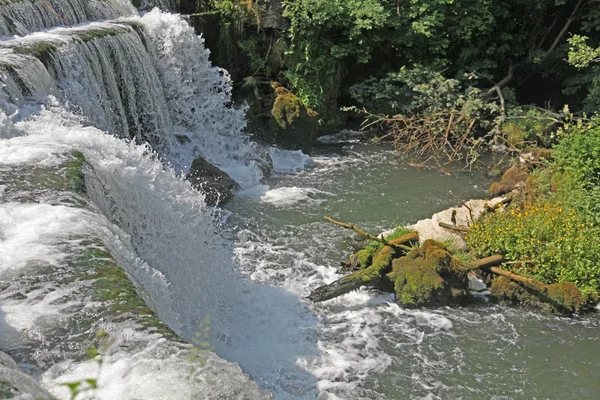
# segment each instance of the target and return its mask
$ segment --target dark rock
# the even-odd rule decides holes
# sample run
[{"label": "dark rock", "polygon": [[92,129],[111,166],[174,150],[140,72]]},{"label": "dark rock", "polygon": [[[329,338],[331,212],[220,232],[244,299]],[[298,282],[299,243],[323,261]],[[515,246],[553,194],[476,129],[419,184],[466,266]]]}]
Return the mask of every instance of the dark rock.
[{"label": "dark rock", "polygon": [[202,192],[205,196],[205,201],[208,206],[219,206],[228,201],[239,188],[239,185],[228,175],[215,166],[211,164],[201,157],[197,157],[193,162],[186,179],[191,183],[193,187]]}]

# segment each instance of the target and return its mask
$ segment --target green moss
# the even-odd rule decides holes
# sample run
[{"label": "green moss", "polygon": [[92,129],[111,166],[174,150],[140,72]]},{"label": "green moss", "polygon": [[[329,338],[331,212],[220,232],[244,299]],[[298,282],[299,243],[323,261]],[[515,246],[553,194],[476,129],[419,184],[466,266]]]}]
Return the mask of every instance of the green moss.
[{"label": "green moss", "polygon": [[[416,233],[412,230],[404,226],[400,226],[395,228],[390,234],[385,236],[386,241],[394,243],[399,240],[402,241],[407,239],[407,235]],[[381,242],[373,240],[369,240],[364,248],[373,252],[374,253],[384,246]],[[414,240],[409,241],[414,243],[418,242],[418,234]]]},{"label": "green moss", "polygon": [[106,320],[118,321],[132,319],[144,327],[149,328],[173,340],[179,340],[175,334],[160,320],[156,316],[139,295],[126,272],[118,266],[108,251],[98,242],[95,247],[87,250],[72,263],[75,271],[74,278],[91,282],[92,294],[92,300],[105,303],[102,317]]},{"label": "green moss", "polygon": [[78,151],[73,151],[71,155],[75,158],[64,165],[67,168],[66,173],[66,177],[69,181],[72,190],[79,193],[85,193],[86,190],[85,185],[85,175],[83,169],[85,161],[84,155]]},{"label": "green moss", "polygon": [[502,276],[495,276],[490,287],[491,295],[495,300],[505,304],[516,305],[524,305],[533,306],[547,312],[560,313],[576,313],[581,311],[586,302],[584,297],[577,287],[571,283],[567,282],[557,283],[546,286],[538,282],[533,282],[527,286],[520,284]]},{"label": "green moss", "polygon": [[306,107],[300,99],[293,93],[276,82],[271,85],[275,93],[275,99],[271,111],[273,119],[274,130],[280,140],[303,147],[312,146],[316,139],[317,130],[316,132],[317,122],[316,113]]},{"label": "green moss", "polygon": [[28,45],[13,47],[13,52],[20,54],[24,54],[33,56],[43,61],[48,57],[50,53],[57,49],[57,45],[52,42],[35,42],[35,43]]},{"label": "green moss", "polygon": [[576,286],[569,282],[563,282],[561,283],[552,284],[547,287],[547,294],[550,299],[564,307],[567,312],[579,312],[585,304],[585,300],[582,294]]},{"label": "green moss", "polygon": [[0,399],[10,399],[14,397],[15,393],[13,387],[9,382],[5,381],[0,381]]},{"label": "green moss", "polygon": [[10,168],[0,169],[0,180],[6,185],[5,198],[19,201],[38,202],[42,197],[46,197],[49,193],[57,195],[61,202],[69,202],[77,206],[82,206],[86,204],[86,200],[82,196],[85,192],[84,157],[80,152],[74,151],[69,159],[60,165],[51,167],[27,166],[21,166],[17,168]]},{"label": "green moss", "polygon": [[492,297],[497,301],[511,305],[522,304],[533,304],[537,303],[537,299],[517,283],[503,276],[494,277],[490,286],[490,292]]},{"label": "green moss", "polygon": [[393,283],[396,301],[407,307],[429,306],[453,304],[460,304],[464,302],[467,295],[468,283],[466,271],[460,262],[449,253],[443,244],[432,240],[426,240],[422,246],[411,251],[406,256],[393,260],[392,265],[392,272],[386,275]]},{"label": "green moss", "polygon": [[373,258],[374,252],[368,249],[362,249],[350,256],[349,260],[346,264],[348,268],[353,269],[364,269],[368,267],[371,263]]}]

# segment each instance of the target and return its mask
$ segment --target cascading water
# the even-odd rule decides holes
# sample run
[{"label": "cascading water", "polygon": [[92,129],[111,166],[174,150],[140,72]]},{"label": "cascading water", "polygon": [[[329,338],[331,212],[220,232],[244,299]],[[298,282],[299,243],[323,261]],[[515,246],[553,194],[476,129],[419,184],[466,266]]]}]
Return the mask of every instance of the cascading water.
[{"label": "cascading water", "polygon": [[60,25],[71,25],[94,20],[115,18],[125,15],[132,14],[136,11],[131,2],[124,0],[7,0],[0,3],[0,36],[23,35]]},{"label": "cascading water", "polygon": [[[231,83],[226,71],[211,66],[203,41],[181,17],[154,10],[143,17],[133,17],[112,22],[98,22],[71,28],[58,28],[51,31],[5,41],[0,44],[6,53],[7,62],[0,62],[0,71],[4,71],[4,91],[13,103],[20,104],[26,96],[35,97],[41,94],[51,94],[58,88],[62,102],[85,117],[88,123],[121,137],[135,138],[140,143],[148,143],[165,159],[181,171],[189,167],[195,156],[200,155],[230,174],[242,187],[255,186],[262,176],[256,160],[256,150],[242,132],[245,124],[243,111],[230,107]],[[44,60],[46,72],[38,58],[34,60],[30,53]]]},{"label": "cascading water", "polygon": [[[256,186],[261,176],[254,147],[242,133],[244,126],[243,112],[230,107],[230,83],[226,72],[211,66],[201,40],[180,17],[155,10],[142,17],[132,17],[112,22],[95,22],[71,28],[60,28],[0,42],[4,56],[0,61],[4,117],[3,134],[6,146],[36,144],[42,148],[61,147],[82,152],[90,167],[86,180],[88,195],[97,209],[122,230],[139,256],[170,285],[167,297],[161,285],[143,284],[148,281],[134,271],[129,271],[141,284],[159,316],[185,338],[190,340],[209,315],[213,345],[218,354],[239,362],[251,376],[264,381],[264,386],[285,397],[314,396],[315,384],[309,375],[295,363],[299,353],[309,358],[315,351],[311,328],[315,322],[302,303],[294,296],[280,289],[251,284],[239,278],[233,267],[231,250],[218,231],[213,213],[204,206],[202,195],[178,178],[173,167],[181,172],[198,153],[226,170],[243,186]],[[142,144],[127,143],[81,124],[98,126],[119,136],[132,137]],[[164,167],[157,155],[172,167]],[[279,305],[278,312],[273,312],[272,303]],[[106,245],[119,254],[119,247]],[[284,320],[285,330],[278,327]]]}]

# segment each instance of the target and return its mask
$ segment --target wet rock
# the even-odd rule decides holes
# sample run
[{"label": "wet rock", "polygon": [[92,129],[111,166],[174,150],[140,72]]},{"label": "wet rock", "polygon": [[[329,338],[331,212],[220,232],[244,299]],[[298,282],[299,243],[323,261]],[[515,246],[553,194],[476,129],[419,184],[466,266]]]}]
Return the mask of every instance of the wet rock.
[{"label": "wet rock", "polygon": [[11,357],[0,351],[0,399],[7,399],[15,398],[28,399],[53,399],[53,396],[40,386],[40,384],[31,377],[22,372],[18,367],[16,363]]},{"label": "wet rock", "polygon": [[186,179],[191,183],[193,187],[202,192],[205,196],[206,204],[210,206],[219,206],[228,201],[239,188],[239,185],[227,174],[201,157],[197,157],[193,162]]},{"label": "wet rock", "polygon": [[394,285],[394,290],[397,302],[406,307],[415,307],[460,304],[464,303],[468,295],[468,279],[466,270],[461,263],[448,252],[444,245],[433,240],[426,240],[422,246],[409,252],[406,256],[396,259],[392,263],[392,272],[387,275]]}]

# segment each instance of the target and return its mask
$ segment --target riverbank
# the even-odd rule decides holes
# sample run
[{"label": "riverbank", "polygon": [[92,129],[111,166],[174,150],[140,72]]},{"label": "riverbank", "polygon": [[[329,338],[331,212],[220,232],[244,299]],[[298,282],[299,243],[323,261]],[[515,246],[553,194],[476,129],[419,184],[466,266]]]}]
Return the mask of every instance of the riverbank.
[{"label": "riverbank", "polygon": [[[489,285],[493,299],[509,304],[528,304],[550,311],[561,313],[575,313],[596,311],[600,295],[600,263],[597,196],[598,186],[596,154],[599,141],[598,119],[591,118],[568,125],[556,132],[560,139],[554,150],[537,151],[506,171],[500,180],[491,185],[489,191],[496,194],[505,194],[504,198],[464,202],[461,208],[449,209],[405,228],[385,232],[389,239],[380,244],[371,240],[365,248],[355,253],[346,264],[349,269],[357,271],[329,285],[318,288],[310,296],[313,301],[323,301],[357,288],[360,284],[394,292],[398,301],[402,301],[405,306],[441,305],[428,296],[438,296],[450,281],[463,282],[451,288],[462,300],[465,284],[465,276],[462,270],[478,270]],[[409,259],[428,259],[429,246],[436,241],[448,253],[455,266],[445,270],[441,265],[426,267],[413,260],[411,267],[402,265]],[[402,235],[410,231],[417,231],[423,254],[407,247]],[[419,301],[414,297],[416,288],[421,287]],[[447,295],[448,301],[453,302],[460,299]]]}]

